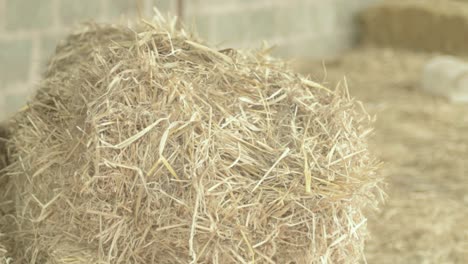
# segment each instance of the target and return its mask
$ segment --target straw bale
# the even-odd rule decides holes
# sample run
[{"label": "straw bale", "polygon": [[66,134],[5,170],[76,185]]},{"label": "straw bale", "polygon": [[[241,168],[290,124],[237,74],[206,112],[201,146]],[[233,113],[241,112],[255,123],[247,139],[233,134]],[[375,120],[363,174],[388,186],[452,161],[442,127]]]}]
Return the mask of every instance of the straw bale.
[{"label": "straw bale", "polygon": [[468,12],[467,4],[459,1],[439,0],[406,0],[402,1],[388,0],[373,6],[364,12],[361,17],[364,42],[385,47],[402,48],[417,51],[425,51],[464,55],[468,54],[468,50],[465,36],[468,35]]},{"label": "straw bale", "polygon": [[283,62],[270,58],[265,49],[250,52],[227,49],[218,51],[183,30],[175,30],[175,23],[159,18],[132,28],[122,26],[92,25],[69,37],[57,50],[33,100],[15,117],[9,147],[11,151],[7,172],[16,188],[16,246],[24,250],[17,258],[26,262],[49,263],[355,263],[363,258],[363,247],[367,232],[363,209],[380,199],[379,177],[376,173],[377,162],[368,150],[369,117],[344,89],[333,91],[291,71]]},{"label": "straw bale", "polygon": [[6,127],[6,125],[0,123],[0,170],[2,170],[7,164],[7,152],[6,145],[8,137],[8,130]]},{"label": "straw bale", "polygon": [[[432,59],[433,55],[425,53],[417,53],[399,50],[365,48],[352,51],[335,61],[327,63],[327,83],[334,83],[339,81],[345,73],[350,86],[350,92],[365,103],[370,113],[378,116],[375,126],[375,136],[370,139],[370,149],[385,162],[381,172],[386,178],[388,198],[378,214],[368,213],[368,225],[371,237],[366,244],[365,255],[369,263],[389,264],[400,263],[411,264],[468,263],[468,168],[467,164],[468,156],[468,104],[454,104],[444,98],[423,92],[421,88],[420,75],[426,63]],[[302,71],[319,75],[316,70],[324,63],[320,61],[303,65]]]},{"label": "straw bale", "polygon": [[8,131],[5,124],[0,124],[0,264],[6,264],[11,262],[8,257],[8,253],[5,241],[5,235],[3,234],[10,225],[7,225],[6,215],[11,212],[12,205],[11,200],[11,192],[9,192],[8,179],[4,173],[4,169],[7,164],[7,153],[6,144],[8,136]]},{"label": "straw bale", "polygon": [[7,251],[5,247],[0,243],[0,264],[8,264],[9,262],[9,260],[7,256]]},{"label": "straw bale", "polygon": [[2,242],[2,240],[4,236],[4,234],[0,233],[0,264],[10,264],[14,263],[12,258],[11,257],[7,248]]}]

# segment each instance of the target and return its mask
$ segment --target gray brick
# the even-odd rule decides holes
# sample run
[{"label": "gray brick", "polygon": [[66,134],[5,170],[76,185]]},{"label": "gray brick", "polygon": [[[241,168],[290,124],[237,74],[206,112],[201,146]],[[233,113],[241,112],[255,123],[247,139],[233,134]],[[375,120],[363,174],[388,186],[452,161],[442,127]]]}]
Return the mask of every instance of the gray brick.
[{"label": "gray brick", "polygon": [[72,25],[80,22],[92,20],[93,21],[100,21],[100,15],[102,11],[101,1],[95,0],[60,0],[60,19],[63,24],[68,25]]},{"label": "gray brick", "polygon": [[[137,1],[135,0],[111,0],[109,1],[108,2],[108,11],[107,16],[110,18],[119,17],[121,16],[130,17],[135,15],[138,14],[138,8]],[[142,0],[141,2],[142,4],[141,8],[141,12],[143,12],[145,7],[143,6],[144,4]]]},{"label": "gray brick", "polygon": [[[276,26],[275,28],[276,22],[276,9],[269,7],[260,9],[247,12],[244,20],[246,23],[244,30],[249,33],[248,38],[256,41],[268,39],[274,37],[277,33]],[[232,23],[236,23],[236,21],[231,21]]]},{"label": "gray brick", "polygon": [[275,25],[279,34],[282,36],[296,35],[297,33],[310,32],[312,28],[311,27],[312,19],[314,15],[314,12],[312,12],[311,7],[308,2],[304,3],[300,2],[286,8],[284,7],[279,7],[275,9],[276,16]]},{"label": "gray brick", "polygon": [[5,26],[6,18],[5,20],[6,12],[6,3],[4,1],[6,0],[0,0],[0,32],[2,32],[4,30]]},{"label": "gray brick", "polygon": [[355,35],[351,32],[341,31],[329,35],[319,36],[317,38],[307,42],[304,46],[304,48],[300,54],[296,54],[308,58],[316,58],[323,59],[335,57],[340,55],[347,50],[351,48],[355,45]]},{"label": "gray brick", "polygon": [[209,42],[214,42],[214,17],[211,15],[200,15],[193,17],[189,18],[188,17],[184,23],[191,29],[193,28],[195,32],[197,32],[199,37]]},{"label": "gray brick", "polygon": [[5,11],[6,29],[9,30],[21,30],[45,28],[49,27],[53,23],[52,4],[52,0],[37,0],[33,1],[29,0],[6,0],[6,13]]},{"label": "gray brick", "polygon": [[250,33],[249,32],[254,29],[253,27],[249,29],[248,26],[249,25],[247,20],[248,16],[246,16],[244,12],[231,12],[233,13],[221,14],[214,16],[214,34],[216,41],[225,43],[240,42],[244,40],[249,38]]},{"label": "gray brick", "polygon": [[29,39],[23,39],[14,41],[8,40],[0,40],[0,88],[8,84],[16,82],[23,82],[29,79],[30,66],[32,53],[32,41]]},{"label": "gray brick", "polygon": [[1,122],[6,119],[8,114],[7,111],[6,106],[4,104],[4,97],[0,89],[0,122]]},{"label": "gray brick", "polygon": [[[189,14],[193,15],[205,13],[206,10],[209,5],[206,0],[202,0],[200,1],[185,1],[184,3],[185,7],[185,11]],[[176,11],[177,7],[177,0],[173,0],[174,2],[173,10]]]},{"label": "gray brick", "polygon": [[337,0],[337,2],[335,6],[337,23],[340,27],[356,27],[357,21],[356,17],[359,10],[361,9],[362,1],[355,1]]},{"label": "gray brick", "polygon": [[24,106],[25,106],[27,101],[28,95],[26,92],[21,92],[23,93],[7,94],[5,96],[4,105],[4,109],[5,107],[7,113],[11,114],[17,111]]},{"label": "gray brick", "polygon": [[274,54],[284,58],[291,58],[312,59],[319,60],[333,58],[340,55],[347,50],[353,47],[355,43],[355,35],[349,32],[341,31],[343,32],[335,32],[334,34],[326,35],[317,35],[298,41],[291,42],[279,47]]},{"label": "gray brick", "polygon": [[367,8],[370,6],[381,2],[383,0],[360,0],[356,2],[357,7],[362,10],[362,9]]},{"label": "gray brick", "polygon": [[41,36],[40,43],[40,61],[41,71],[45,65],[46,65],[50,58],[55,52],[55,50],[60,41],[64,39],[64,38],[63,34],[47,34],[49,35],[45,35]]},{"label": "gray brick", "polygon": [[325,34],[327,35],[332,34],[340,29],[338,28],[337,21],[336,2],[332,1],[319,1],[313,3],[311,7],[312,16],[311,27],[317,34]]},{"label": "gray brick", "polygon": [[[146,8],[149,8],[151,10],[151,14],[153,14],[153,7],[156,7],[161,13],[165,15],[169,12],[173,15],[175,15],[176,11],[176,4],[177,0],[150,0],[149,3],[149,7]],[[193,0],[189,0],[191,1]]]},{"label": "gray brick", "polygon": [[295,29],[295,27],[291,28],[291,23],[290,23],[292,19],[291,8],[277,8],[275,11],[275,24],[277,31],[277,33],[281,35],[282,36],[288,36],[294,33]]}]

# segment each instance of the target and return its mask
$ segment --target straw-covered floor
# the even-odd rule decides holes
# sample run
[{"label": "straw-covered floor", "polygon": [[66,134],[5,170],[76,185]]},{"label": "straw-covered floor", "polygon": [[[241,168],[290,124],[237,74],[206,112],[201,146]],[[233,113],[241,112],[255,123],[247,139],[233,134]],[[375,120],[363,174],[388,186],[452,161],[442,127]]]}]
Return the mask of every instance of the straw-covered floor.
[{"label": "straw-covered floor", "polygon": [[378,184],[381,179],[376,172],[376,161],[368,151],[369,117],[344,89],[332,91],[292,71],[282,62],[268,57],[267,50],[244,52],[231,49],[216,51],[189,34],[158,18],[154,23],[145,23],[132,29],[121,26],[90,25],[85,30],[69,37],[57,50],[33,100],[13,120],[9,162],[6,173],[15,188],[15,230],[6,234],[15,239],[12,255],[18,263],[353,263],[363,258],[363,247],[367,232],[363,209],[381,199]]},{"label": "straw-covered floor", "polygon": [[[376,114],[375,135],[370,142],[371,149],[380,156],[384,163],[382,172],[388,183],[388,198],[380,213],[368,218],[371,238],[366,245],[366,253],[369,263],[380,263],[384,264],[403,263],[413,264],[468,263],[468,132],[468,104],[452,104],[445,99],[427,94],[419,87],[423,66],[434,55],[428,54],[388,50],[382,49],[360,49],[352,52],[335,61],[327,62],[327,83],[336,83],[346,74],[350,87],[350,92],[365,103],[371,114]],[[322,61],[306,67],[306,72],[314,72],[315,78],[323,78],[324,74],[317,71],[321,66]]]}]

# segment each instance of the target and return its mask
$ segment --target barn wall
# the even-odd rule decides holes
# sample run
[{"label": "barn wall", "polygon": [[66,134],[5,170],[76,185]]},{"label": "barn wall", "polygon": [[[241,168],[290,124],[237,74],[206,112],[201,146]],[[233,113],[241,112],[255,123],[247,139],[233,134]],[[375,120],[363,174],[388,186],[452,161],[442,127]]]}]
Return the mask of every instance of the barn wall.
[{"label": "barn wall", "polygon": [[[200,35],[212,43],[220,46],[247,47],[258,47],[262,40],[267,40],[269,44],[277,46],[276,54],[286,57],[312,57],[317,58],[334,56],[353,45],[357,32],[354,20],[355,14],[369,4],[379,0],[205,0],[185,0],[183,16],[186,25],[195,27]],[[0,0],[0,119],[4,118],[22,106],[43,71],[45,63],[59,40],[65,36],[70,29],[82,20],[114,21],[137,16],[139,9],[144,16],[152,15],[152,6],[158,6],[163,13],[177,13],[177,0],[6,0]],[[137,1],[141,3],[137,9]]]}]

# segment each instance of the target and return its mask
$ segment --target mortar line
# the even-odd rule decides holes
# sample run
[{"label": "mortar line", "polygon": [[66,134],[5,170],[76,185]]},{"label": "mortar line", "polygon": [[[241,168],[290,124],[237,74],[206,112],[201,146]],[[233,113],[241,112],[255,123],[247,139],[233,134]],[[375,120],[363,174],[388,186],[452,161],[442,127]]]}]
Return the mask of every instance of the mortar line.
[{"label": "mortar line", "polygon": [[151,0],[144,0],[143,3],[143,12],[146,17],[151,19],[153,15],[153,5]]},{"label": "mortar line", "polygon": [[60,9],[60,0],[53,0],[52,5],[52,12],[53,26],[52,28],[56,31],[57,31],[61,28]]},{"label": "mortar line", "polygon": [[37,32],[35,32],[31,34],[31,46],[32,44],[31,50],[30,67],[29,65],[28,82],[29,86],[32,86],[39,80],[40,76],[40,63],[41,59],[40,38],[40,34]]},{"label": "mortar line", "polygon": [[186,10],[187,16],[200,15],[219,15],[229,13],[248,11],[255,11],[260,10],[264,8],[279,8],[292,5],[290,4],[297,4],[301,2],[300,0],[292,0],[290,1],[286,1],[272,2],[268,1],[252,2],[239,5],[235,3],[230,3],[223,5],[212,6],[207,8],[202,9],[198,8],[195,10]]},{"label": "mortar line", "polygon": [[7,12],[6,8],[6,0],[0,0],[0,32],[6,31],[6,16]]},{"label": "mortar line", "polygon": [[99,17],[99,20],[96,22],[106,22],[109,18],[110,20],[109,4],[110,4],[108,0],[102,0],[98,3],[100,3],[100,7],[101,11],[98,17]]}]

